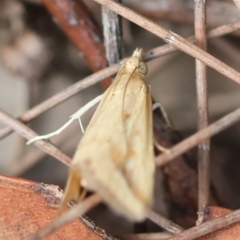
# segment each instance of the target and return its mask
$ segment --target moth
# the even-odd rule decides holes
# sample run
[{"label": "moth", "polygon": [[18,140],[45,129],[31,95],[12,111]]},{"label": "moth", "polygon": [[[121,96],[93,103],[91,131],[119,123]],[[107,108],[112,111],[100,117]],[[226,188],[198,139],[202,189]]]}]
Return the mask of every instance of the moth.
[{"label": "moth", "polygon": [[84,192],[83,188],[92,191],[96,191],[109,206],[117,213],[133,221],[140,221],[146,218],[149,207],[151,206],[153,193],[155,164],[154,162],[153,143],[152,104],[150,90],[144,79],[147,72],[147,65],[142,61],[143,53],[142,49],[136,49],[131,57],[122,66],[111,86],[104,93],[101,101],[88,126],[84,135],[77,148],[71,164],[70,173],[62,203],[66,203],[71,200],[78,200]]}]

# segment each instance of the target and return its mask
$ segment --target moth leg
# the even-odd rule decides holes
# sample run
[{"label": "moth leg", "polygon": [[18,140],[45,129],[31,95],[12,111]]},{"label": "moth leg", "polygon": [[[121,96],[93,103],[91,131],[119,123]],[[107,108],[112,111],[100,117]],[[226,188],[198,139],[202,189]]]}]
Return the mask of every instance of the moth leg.
[{"label": "moth leg", "polygon": [[90,101],[81,108],[76,112],[74,114],[69,117],[72,119],[78,119],[88,111],[88,110],[99,102],[100,102],[103,96],[103,94],[102,94],[98,96],[97,97]]},{"label": "moth leg", "polygon": [[174,129],[174,126],[170,120],[167,113],[164,108],[160,103],[154,103],[153,106],[153,111],[158,108],[159,108],[164,119],[166,123],[169,128]]},{"label": "moth leg", "polygon": [[82,128],[82,132],[84,132],[81,122],[80,117],[85,114],[88,110],[99,102],[101,101],[103,94],[102,94],[92,100],[85,105],[72,115],[70,117],[69,121],[65,123],[62,127],[55,131],[51,133],[45,135],[41,135],[33,138],[29,140],[26,144],[28,145],[38,140],[49,139],[49,138],[59,134],[71,124],[75,119],[79,119],[81,130]]},{"label": "moth leg", "polygon": [[[163,107],[160,103],[154,103],[153,106],[153,111],[158,108],[160,109],[162,116],[166,123],[169,128],[174,129],[174,127],[169,118],[167,114],[167,113]],[[162,146],[158,143],[156,139],[154,139],[154,144],[157,149],[162,152],[169,153],[170,153],[170,150]]]},{"label": "moth leg", "polygon": [[86,191],[87,192],[85,188],[82,188],[80,183],[81,181],[81,174],[78,168],[73,168],[75,167],[71,168],[70,173],[66,187],[64,193],[61,203],[59,207],[58,214],[61,214],[63,209],[63,206],[72,200],[76,201],[80,201],[83,200],[86,195]]},{"label": "moth leg", "polygon": [[158,143],[156,139],[154,139],[154,145],[159,151],[164,152],[169,154],[171,151],[169,149],[162,146]]}]

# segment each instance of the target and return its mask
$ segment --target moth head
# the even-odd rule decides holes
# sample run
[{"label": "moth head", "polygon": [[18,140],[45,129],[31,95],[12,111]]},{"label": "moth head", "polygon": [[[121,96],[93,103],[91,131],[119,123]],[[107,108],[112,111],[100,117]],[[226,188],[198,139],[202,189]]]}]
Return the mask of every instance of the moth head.
[{"label": "moth head", "polygon": [[140,74],[145,75],[147,74],[148,70],[147,65],[142,61],[143,55],[143,50],[137,48],[134,52],[132,56],[132,57],[129,58],[124,64],[128,70],[133,71],[137,70]]},{"label": "moth head", "polygon": [[141,61],[143,57],[143,49],[139,48],[137,48],[133,53],[132,57],[136,57],[140,59]]},{"label": "moth head", "polygon": [[143,57],[143,49],[139,48],[137,48],[134,52],[132,56],[132,58],[130,58],[131,62],[131,64],[136,66],[139,72],[140,73],[144,75],[146,75],[148,71],[148,68],[146,64],[142,61]]}]

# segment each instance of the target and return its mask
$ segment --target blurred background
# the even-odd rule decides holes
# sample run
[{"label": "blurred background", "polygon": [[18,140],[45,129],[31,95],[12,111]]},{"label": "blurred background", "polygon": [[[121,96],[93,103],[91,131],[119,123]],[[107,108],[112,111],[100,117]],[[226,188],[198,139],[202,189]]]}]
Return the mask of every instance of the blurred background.
[{"label": "blurred background", "polygon": [[[55,18],[49,13],[41,2],[36,0],[0,0],[0,108],[15,117],[19,116],[28,109],[45,100],[83,78],[93,73],[84,58],[84,54],[78,50],[60,28]],[[152,97],[163,105],[175,127],[184,138],[197,131],[197,117],[195,71],[195,59],[178,51],[148,62],[149,70],[147,81],[151,87]],[[64,187],[67,177],[68,170],[66,166],[41,151],[32,145],[26,146],[26,140],[14,132],[0,141],[0,173],[5,175],[16,176],[50,184],[55,184]],[[240,123],[211,138],[211,180],[221,205],[233,209],[240,208]],[[138,0],[123,0],[123,4],[144,15],[165,28],[170,29],[185,38],[194,34],[194,24],[193,15],[194,1],[186,0],[142,0],[140,5]],[[40,135],[54,131],[64,124],[72,114],[89,101],[104,91],[104,86],[99,83],[84,90],[50,110],[42,114],[28,125]],[[210,121],[213,122],[240,106],[240,86],[208,67],[208,80]],[[208,40],[208,52],[240,72],[240,55],[239,44],[240,30],[226,36]],[[126,56],[130,56],[136,47],[141,47],[146,51],[165,43],[161,39],[123,18],[123,37]],[[207,28],[209,29],[240,20],[240,12],[231,0],[210,0],[207,6]],[[104,204],[90,214],[96,223],[111,233],[132,232],[133,226],[110,212]],[[61,134],[50,140],[63,151],[72,157],[82,134],[77,120]],[[156,208],[160,214],[168,215],[164,197],[163,182],[164,177],[159,168],[156,185],[158,186]],[[85,4],[101,27],[101,6],[91,1],[84,0]],[[82,117],[83,125],[86,128],[95,108],[91,108],[89,112]],[[2,130],[4,125],[0,123]]]}]

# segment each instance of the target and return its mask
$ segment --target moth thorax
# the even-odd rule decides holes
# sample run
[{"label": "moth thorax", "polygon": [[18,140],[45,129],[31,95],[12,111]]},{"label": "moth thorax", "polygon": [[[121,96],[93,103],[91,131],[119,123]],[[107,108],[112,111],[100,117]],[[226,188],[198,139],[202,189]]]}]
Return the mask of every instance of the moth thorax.
[{"label": "moth thorax", "polygon": [[142,62],[139,62],[138,70],[141,74],[146,75],[147,75],[148,71],[148,68],[146,63],[141,61]]}]

